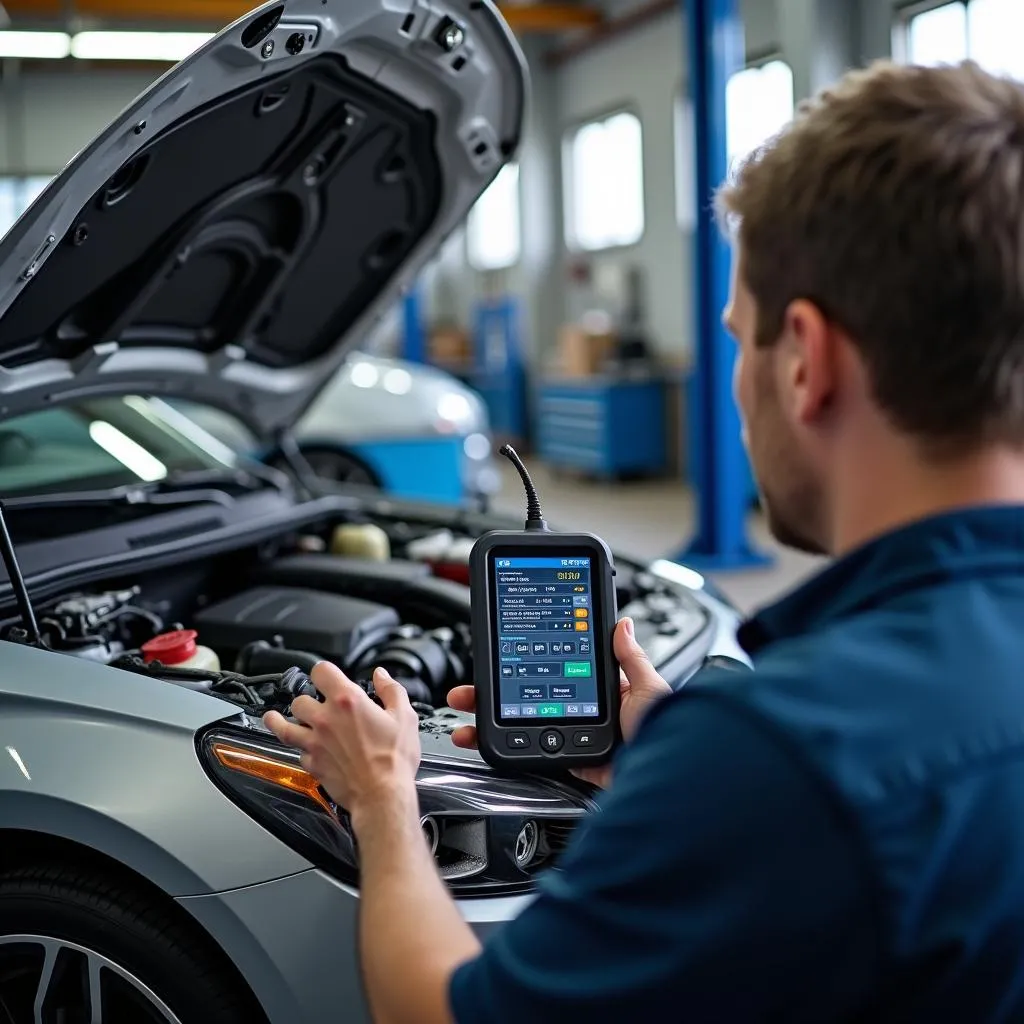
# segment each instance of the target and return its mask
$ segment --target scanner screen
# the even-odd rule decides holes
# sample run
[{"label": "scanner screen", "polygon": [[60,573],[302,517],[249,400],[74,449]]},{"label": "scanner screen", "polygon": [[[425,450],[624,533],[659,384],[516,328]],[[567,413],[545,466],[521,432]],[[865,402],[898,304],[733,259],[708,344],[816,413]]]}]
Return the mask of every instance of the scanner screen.
[{"label": "scanner screen", "polygon": [[499,691],[497,709],[499,720],[595,719],[600,716],[597,664],[592,577],[592,560],[588,557],[506,557],[498,555],[494,559]]}]

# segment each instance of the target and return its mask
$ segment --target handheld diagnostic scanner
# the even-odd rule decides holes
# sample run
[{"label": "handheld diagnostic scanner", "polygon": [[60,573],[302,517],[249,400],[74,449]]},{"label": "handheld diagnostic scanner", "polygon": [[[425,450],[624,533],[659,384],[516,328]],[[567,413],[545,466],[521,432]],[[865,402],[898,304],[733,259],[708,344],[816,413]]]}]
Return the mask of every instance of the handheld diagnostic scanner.
[{"label": "handheld diagnostic scanner", "polygon": [[526,489],[527,513],[524,531],[494,531],[479,537],[470,554],[473,650],[479,750],[485,761],[495,769],[514,772],[551,773],[609,762],[620,738],[618,722],[620,692],[619,671],[611,646],[617,616],[613,560],[607,545],[593,534],[551,532],[543,518],[538,495],[525,465],[509,444],[500,450],[516,467]]}]

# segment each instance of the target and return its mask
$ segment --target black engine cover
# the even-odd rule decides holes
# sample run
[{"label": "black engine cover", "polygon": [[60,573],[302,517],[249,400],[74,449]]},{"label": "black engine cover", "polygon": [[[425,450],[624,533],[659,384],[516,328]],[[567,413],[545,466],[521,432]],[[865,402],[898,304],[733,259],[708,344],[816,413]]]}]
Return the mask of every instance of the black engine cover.
[{"label": "black engine cover", "polygon": [[355,598],[300,588],[266,586],[249,589],[199,611],[194,618],[200,642],[220,652],[236,652],[251,641],[283,637],[284,646],[310,651],[331,659],[343,660],[354,647],[399,625],[399,616],[392,608]]}]

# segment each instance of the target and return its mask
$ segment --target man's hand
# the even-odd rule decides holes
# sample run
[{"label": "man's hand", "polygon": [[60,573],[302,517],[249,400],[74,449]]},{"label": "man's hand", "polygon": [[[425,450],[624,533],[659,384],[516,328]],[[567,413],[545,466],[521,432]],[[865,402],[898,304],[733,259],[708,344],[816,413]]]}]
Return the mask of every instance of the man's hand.
[{"label": "man's hand", "polygon": [[303,750],[302,766],[319,780],[332,799],[348,811],[356,828],[365,811],[411,796],[415,801],[414,780],[420,760],[418,716],[411,706],[405,689],[380,668],[374,673],[374,686],[384,708],[377,706],[362,688],[349,680],[338,667],[328,662],[320,662],[312,669],[311,680],[324,699],[322,704],[308,695],[295,698],[290,709],[297,722],[290,722],[277,712],[268,712],[263,721],[282,742]]},{"label": "man's hand", "polygon": [[[652,705],[672,691],[670,685],[656,672],[646,654],[636,641],[632,619],[626,618],[618,623],[614,636],[614,651],[621,668],[620,686],[621,690],[620,725],[624,740],[629,741],[634,736],[642,718]],[[473,686],[459,686],[449,693],[449,705],[454,709],[469,712],[475,712],[475,692]],[[610,783],[610,765],[597,768],[580,769],[574,773],[583,780],[605,788]],[[473,748],[477,746],[476,728],[472,726],[465,726],[453,732],[453,742],[460,747]]]}]

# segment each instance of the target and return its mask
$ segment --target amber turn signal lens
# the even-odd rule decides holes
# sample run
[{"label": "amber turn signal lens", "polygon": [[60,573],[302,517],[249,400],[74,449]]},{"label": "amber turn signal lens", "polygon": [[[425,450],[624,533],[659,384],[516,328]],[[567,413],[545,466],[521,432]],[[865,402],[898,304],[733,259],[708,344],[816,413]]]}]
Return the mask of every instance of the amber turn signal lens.
[{"label": "amber turn signal lens", "polygon": [[336,813],[325,796],[316,778],[298,765],[280,761],[253,751],[223,743],[213,743],[213,751],[218,760],[224,767],[282,787],[307,798],[316,803],[332,817],[336,817]]}]

